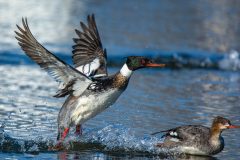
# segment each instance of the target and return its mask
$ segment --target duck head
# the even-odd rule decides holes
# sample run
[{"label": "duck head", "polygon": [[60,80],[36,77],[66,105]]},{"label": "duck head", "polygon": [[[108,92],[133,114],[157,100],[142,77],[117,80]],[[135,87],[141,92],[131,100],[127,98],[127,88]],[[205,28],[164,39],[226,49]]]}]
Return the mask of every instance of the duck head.
[{"label": "duck head", "polygon": [[165,65],[166,64],[161,64],[153,63],[152,60],[149,59],[145,57],[139,56],[131,56],[127,57],[127,59],[126,64],[129,69],[133,71],[134,71],[141,68],[152,67],[164,67]]},{"label": "duck head", "polygon": [[222,131],[222,130],[236,128],[240,128],[240,126],[232,125],[230,121],[230,120],[227,119],[219,116],[218,116],[216,117],[215,117],[212,124],[212,128],[217,128]]},{"label": "duck head", "polygon": [[221,143],[220,138],[220,136],[223,130],[234,128],[240,128],[240,126],[232,125],[230,121],[230,120],[227,119],[219,116],[218,116],[214,118],[211,129],[210,136],[210,143],[213,145],[217,146]]}]

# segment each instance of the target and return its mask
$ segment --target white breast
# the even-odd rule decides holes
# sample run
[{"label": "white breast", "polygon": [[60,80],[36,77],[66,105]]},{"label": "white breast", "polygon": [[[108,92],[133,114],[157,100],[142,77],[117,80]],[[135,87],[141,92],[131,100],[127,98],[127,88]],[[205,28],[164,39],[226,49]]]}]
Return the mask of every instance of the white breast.
[{"label": "white breast", "polygon": [[76,108],[72,113],[71,117],[72,121],[75,125],[77,124],[81,124],[100,113],[107,108],[113,104],[121,94],[123,92],[116,90],[118,89],[111,89],[113,90],[96,95],[83,96],[78,99],[78,103]]},{"label": "white breast", "polygon": [[181,146],[180,148],[180,152],[183,153],[194,155],[209,155],[205,152],[204,152],[198,148],[191,146]]}]

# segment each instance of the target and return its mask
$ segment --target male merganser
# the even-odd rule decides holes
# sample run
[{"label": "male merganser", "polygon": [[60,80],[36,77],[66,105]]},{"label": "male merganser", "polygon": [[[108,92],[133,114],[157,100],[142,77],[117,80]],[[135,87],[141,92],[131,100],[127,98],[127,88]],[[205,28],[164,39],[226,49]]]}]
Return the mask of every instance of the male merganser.
[{"label": "male merganser", "polygon": [[224,140],[222,136],[221,135],[222,131],[226,129],[236,128],[240,128],[240,126],[236,126],[231,124],[231,123],[228,119],[218,116],[214,118],[211,128],[199,125],[190,125],[182,126],[175,128],[163,131],[153,133],[152,135],[159,134],[157,133],[167,132],[161,138],[165,137],[164,142],[162,143],[158,143],[157,145],[158,147],[167,148],[169,149],[174,148],[178,150],[179,152],[188,154],[197,155],[207,155],[207,156],[216,154],[222,151],[224,147]]},{"label": "male merganser", "polygon": [[129,56],[120,71],[111,76],[108,76],[106,65],[107,59],[106,49],[103,49],[101,41],[94,18],[94,15],[87,17],[88,23],[86,26],[82,21],[80,24],[83,32],[76,30],[76,32],[79,37],[73,39],[75,43],[73,47],[73,61],[76,68],[74,68],[62,61],[50,52],[39,43],[32,34],[28,26],[27,19],[22,19],[23,29],[17,25],[19,32],[15,31],[18,42],[24,52],[34,61],[40,65],[40,67],[47,71],[56,81],[60,82],[59,89],[55,97],[61,97],[68,96],[61,109],[58,116],[58,134],[57,138],[61,143],[68,134],[70,126],[76,125],[76,134],[82,134],[81,125],[88,120],[104,110],[114,103],[126,88],[133,71],[146,67],[163,67],[165,64],[157,64],[144,57],[138,56]]}]

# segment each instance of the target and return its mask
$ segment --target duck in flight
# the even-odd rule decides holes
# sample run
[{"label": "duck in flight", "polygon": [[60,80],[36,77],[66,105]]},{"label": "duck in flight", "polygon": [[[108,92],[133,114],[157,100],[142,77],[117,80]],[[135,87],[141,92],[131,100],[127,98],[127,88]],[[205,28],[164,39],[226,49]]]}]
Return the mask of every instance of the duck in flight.
[{"label": "duck in flight", "polygon": [[58,115],[58,133],[57,140],[61,143],[67,135],[71,126],[76,126],[76,134],[82,134],[81,124],[92,118],[107,108],[114,103],[126,88],[133,71],[141,68],[150,67],[164,67],[164,64],[159,64],[153,63],[150,59],[140,56],[129,56],[120,71],[113,75],[109,76],[106,68],[107,62],[107,54],[106,49],[103,49],[101,41],[95,21],[94,15],[89,15],[87,18],[87,25],[80,21],[80,25],[83,31],[75,30],[79,38],[74,38],[75,45],[73,45],[72,57],[75,67],[70,66],[61,60],[49,51],[38,42],[30,31],[28,24],[27,19],[22,19],[23,28],[17,25],[18,31],[15,31],[18,42],[24,52],[43,69],[47,71],[59,84],[59,89],[57,93],[54,97],[67,97]]},{"label": "duck in flight", "polygon": [[240,126],[236,126],[231,124],[230,120],[227,119],[219,116],[215,117],[210,128],[204,126],[198,125],[187,125],[163,131],[153,133],[152,135],[154,135],[160,133],[166,133],[161,138],[165,138],[163,143],[158,143],[157,146],[163,148],[173,149],[174,148],[178,148],[179,152],[182,153],[190,154],[195,155],[201,155],[208,156],[216,154],[222,151],[224,147],[224,140],[221,134],[223,130],[235,128],[240,128]]}]

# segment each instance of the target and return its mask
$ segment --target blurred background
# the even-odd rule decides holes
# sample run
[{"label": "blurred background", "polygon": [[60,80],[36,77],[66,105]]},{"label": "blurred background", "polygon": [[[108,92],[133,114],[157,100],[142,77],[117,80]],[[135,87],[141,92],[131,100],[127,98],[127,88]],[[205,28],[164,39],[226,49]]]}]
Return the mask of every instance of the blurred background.
[{"label": "blurred background", "polygon": [[[32,0],[28,1],[18,0],[13,0],[9,1],[1,0],[0,3],[0,47],[0,53],[1,63],[12,61],[16,63],[26,60],[19,48],[14,37],[14,30],[16,30],[16,24],[21,24],[21,18],[27,16],[30,28],[38,40],[46,46],[50,50],[59,53],[60,57],[66,55],[69,60],[71,55],[72,38],[76,36],[74,29],[80,29],[79,21],[86,22],[86,18],[88,14],[95,14],[97,23],[104,47],[107,48],[109,57],[122,57],[123,55],[144,54],[161,57],[168,62],[174,59],[174,63],[178,62],[184,64],[178,58],[184,59],[191,66],[195,66],[199,67],[204,58],[207,66],[216,67],[216,64],[208,64],[209,58],[214,63],[223,57],[213,54],[226,54],[233,50],[240,50],[239,39],[240,30],[239,28],[240,2],[237,0],[219,0],[215,1],[203,0],[199,1],[191,0],[185,0],[181,1],[175,0],[151,0],[147,1],[143,0],[129,1],[107,0],[103,1],[93,0],[67,0],[69,1],[45,0],[38,1]],[[12,54],[17,55],[18,59],[13,58]],[[10,58],[5,52],[11,52]],[[194,59],[194,64],[189,58]]]},{"label": "blurred background", "polygon": [[[30,158],[49,159],[145,159],[162,159],[158,155],[167,153],[154,145],[161,141],[161,137],[151,137],[150,133],[160,130],[164,130],[181,125],[190,124],[198,124],[210,126],[213,117],[219,115],[230,119],[233,124],[240,124],[239,118],[240,112],[239,106],[240,102],[240,77],[239,73],[240,65],[239,57],[240,43],[240,0],[125,0],[31,0],[0,0],[0,137],[0,157],[7,159],[26,159]],[[57,99],[52,97],[57,89],[57,83],[24,54],[18,45],[15,36],[16,24],[22,26],[21,17],[27,17],[30,29],[37,40],[49,50],[65,61],[72,65],[71,54],[73,42],[71,38],[76,37],[74,29],[80,29],[80,21],[86,22],[87,15],[95,13],[95,17],[103,45],[107,49],[110,74],[118,71],[125,60],[123,57],[131,55],[142,55],[152,57],[155,61],[168,64],[165,69],[147,69],[139,71],[133,74],[128,88],[115,104],[104,112],[100,114],[83,125],[84,136],[80,138],[71,135],[67,141],[69,151],[57,152],[48,152],[49,146],[55,144],[57,132],[57,116],[64,99]],[[196,159],[200,160],[221,159],[238,159],[240,155],[239,130],[223,132],[226,144],[224,151],[215,157],[191,157],[182,159]],[[72,144],[72,141],[80,141],[80,146]]]}]

